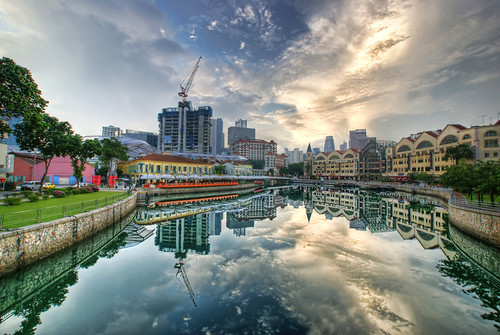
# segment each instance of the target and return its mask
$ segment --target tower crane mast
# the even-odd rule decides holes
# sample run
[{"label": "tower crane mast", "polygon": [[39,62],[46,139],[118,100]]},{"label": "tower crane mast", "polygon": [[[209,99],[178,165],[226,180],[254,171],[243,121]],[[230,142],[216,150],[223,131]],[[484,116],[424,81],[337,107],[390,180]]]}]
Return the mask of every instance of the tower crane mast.
[{"label": "tower crane mast", "polygon": [[[184,269],[184,264],[182,258],[181,258],[178,263],[176,263],[174,267],[178,270],[176,276],[178,280],[182,283],[185,289],[188,293],[195,307],[197,307],[197,305],[194,298],[194,292],[192,288],[186,273]],[[180,274],[182,278],[182,282],[179,278],[179,274]]]},{"label": "tower crane mast", "polygon": [[190,75],[188,80],[184,79],[181,83],[180,86],[181,90],[182,91],[177,94],[183,99],[181,100],[186,101],[188,94],[188,92],[192,84],[194,78],[199,67],[199,64],[202,58],[201,56],[200,56],[193,69]]}]

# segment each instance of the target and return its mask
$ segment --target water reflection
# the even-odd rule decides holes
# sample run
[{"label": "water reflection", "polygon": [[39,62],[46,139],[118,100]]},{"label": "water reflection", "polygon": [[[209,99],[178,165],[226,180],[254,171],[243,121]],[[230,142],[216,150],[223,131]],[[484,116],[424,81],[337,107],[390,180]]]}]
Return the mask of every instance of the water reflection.
[{"label": "water reflection", "polygon": [[[128,225],[118,226],[43,264],[0,280],[1,313],[0,333],[6,332],[2,324],[12,316],[21,317],[18,333],[34,333],[44,320],[45,334],[62,330],[39,315],[63,304],[72,286],[77,286],[81,269],[96,268],[98,259],[120,259],[124,269],[111,285],[120,285],[112,291],[121,296],[111,301],[130,301],[124,307],[111,303],[99,307],[114,311],[91,321],[109,333],[124,332],[157,333],[283,333],[291,334],[318,333],[447,333],[476,329],[477,324],[461,325],[449,324],[451,320],[461,320],[461,312],[470,321],[479,309],[483,319],[499,324],[499,287],[494,274],[498,274],[498,253],[461,235],[448,225],[446,208],[431,200],[394,193],[374,193],[352,188],[339,190],[287,188],[240,199],[236,202],[214,203],[207,207],[189,206],[138,211],[133,217],[136,222],[156,222],[152,225]],[[457,300],[446,310],[436,310],[425,300],[426,288],[437,294],[436,301]],[[120,250],[146,250],[149,243],[158,255],[143,251],[138,262],[123,257]],[[431,270],[447,278],[451,278],[465,294],[455,296],[456,287],[448,286],[434,276]],[[446,258],[436,262],[415,248],[416,244],[419,249],[442,251]],[[483,308],[471,306],[464,296],[478,297]],[[134,324],[123,322],[134,313]],[[472,258],[463,254],[462,250],[471,251]],[[186,215],[200,209],[204,211],[194,215]],[[493,328],[489,323],[477,329]],[[85,323],[72,318],[69,323]],[[113,332],[105,327],[113,323]]]}]

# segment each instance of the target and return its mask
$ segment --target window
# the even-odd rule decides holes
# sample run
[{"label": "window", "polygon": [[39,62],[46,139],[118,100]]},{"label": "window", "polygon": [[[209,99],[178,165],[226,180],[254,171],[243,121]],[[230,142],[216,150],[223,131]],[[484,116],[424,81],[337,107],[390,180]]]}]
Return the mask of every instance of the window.
[{"label": "window", "polygon": [[397,151],[398,152],[402,152],[411,151],[410,147],[406,145],[402,145]]},{"label": "window", "polygon": [[485,140],[485,148],[496,147],[500,146],[499,145],[498,139],[493,139],[495,140]]},{"label": "window", "polygon": [[443,139],[440,143],[440,145],[445,145],[458,142],[458,138],[456,136],[452,135],[447,135],[447,136],[443,138]]},{"label": "window", "polygon": [[486,153],[484,154],[485,158],[487,158],[491,155],[488,153]]},{"label": "window", "polygon": [[493,155],[493,157],[498,157],[498,152],[494,152]]},{"label": "window", "polygon": [[484,135],[485,137],[498,136],[497,132],[493,130],[489,130],[491,131],[487,131]]},{"label": "window", "polygon": [[467,134],[465,134],[462,138],[462,140],[466,140],[471,138],[471,135]]},{"label": "window", "polygon": [[416,149],[421,149],[426,148],[433,147],[432,143],[428,141],[423,141],[418,144]]}]

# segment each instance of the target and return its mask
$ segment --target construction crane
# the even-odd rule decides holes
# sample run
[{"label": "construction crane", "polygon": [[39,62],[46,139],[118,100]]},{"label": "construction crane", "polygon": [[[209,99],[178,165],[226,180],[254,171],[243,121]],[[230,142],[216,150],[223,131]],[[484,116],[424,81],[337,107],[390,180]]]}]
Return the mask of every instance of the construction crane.
[{"label": "construction crane", "polygon": [[[179,262],[174,265],[174,267],[178,270],[176,275],[177,279],[181,282],[188,293],[195,307],[197,307],[197,305],[194,298],[194,293],[186,273],[183,266],[184,264],[182,258],[180,258]],[[179,279],[179,274],[180,274],[183,280],[181,281],[180,277]]]},{"label": "construction crane", "polygon": [[187,94],[192,84],[194,78],[199,67],[199,64],[202,58],[201,56],[200,56],[194,67],[194,68],[191,73],[188,80],[184,79],[180,84],[181,92],[178,93],[179,96],[182,97],[183,101],[186,101],[188,94]]}]

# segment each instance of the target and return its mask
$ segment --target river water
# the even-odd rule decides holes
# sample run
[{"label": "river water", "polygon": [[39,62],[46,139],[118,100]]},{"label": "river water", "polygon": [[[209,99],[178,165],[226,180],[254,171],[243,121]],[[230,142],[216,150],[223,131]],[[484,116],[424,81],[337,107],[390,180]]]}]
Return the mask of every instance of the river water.
[{"label": "river water", "polygon": [[[85,242],[8,277],[0,279],[0,334],[282,334],[498,334],[500,322],[499,256],[497,251],[470,239],[448,225],[446,209],[433,200],[398,194],[365,192],[355,188],[339,190],[288,188],[272,190],[212,204],[193,216],[183,216],[186,210],[201,210],[195,206],[173,207],[154,212],[141,210]],[[163,222],[145,226],[129,222],[134,220],[140,223],[159,219]]]}]

